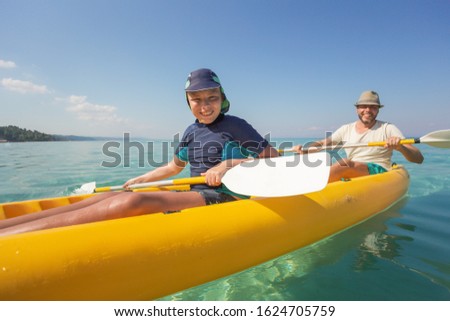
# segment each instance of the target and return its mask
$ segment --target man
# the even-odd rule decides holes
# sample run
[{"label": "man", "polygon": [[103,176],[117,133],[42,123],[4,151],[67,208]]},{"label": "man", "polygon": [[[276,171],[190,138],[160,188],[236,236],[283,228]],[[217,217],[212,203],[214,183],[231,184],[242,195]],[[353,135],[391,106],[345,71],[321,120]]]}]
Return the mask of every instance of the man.
[{"label": "man", "polygon": [[[374,91],[364,91],[355,105],[357,114],[359,119],[355,122],[341,126],[338,130],[324,140],[312,143],[309,147],[320,147],[343,143],[365,143],[381,141],[387,142],[384,146],[378,147],[368,147],[346,148],[347,158],[339,159],[331,168],[329,182],[340,180],[342,178],[350,178],[367,175],[371,175],[386,172],[391,166],[391,161],[393,150],[397,150],[409,161],[415,163],[422,163],[424,158],[420,151],[414,145],[400,144],[400,140],[404,137],[400,130],[394,125],[389,123],[377,120],[379,110],[384,106],[380,104],[379,95]],[[302,145],[294,146],[295,151],[302,153]]]}]

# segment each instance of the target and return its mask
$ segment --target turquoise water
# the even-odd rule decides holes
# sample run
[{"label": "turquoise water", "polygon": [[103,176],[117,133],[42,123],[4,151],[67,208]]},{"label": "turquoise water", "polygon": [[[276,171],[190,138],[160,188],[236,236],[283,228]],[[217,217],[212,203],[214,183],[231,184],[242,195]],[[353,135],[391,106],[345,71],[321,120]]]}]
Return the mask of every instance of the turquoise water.
[{"label": "turquoise water", "polygon": [[[420,145],[426,161],[422,165],[405,164],[411,175],[411,184],[407,197],[393,207],[369,220],[330,238],[240,273],[163,298],[163,300],[450,300],[450,150],[433,148],[425,145]],[[65,195],[70,194],[83,183],[95,181],[100,185],[114,185],[119,184],[150,169],[148,163],[163,162],[164,143],[156,141],[154,150],[145,145],[144,154],[140,154],[137,148],[131,149],[130,166],[124,166],[124,161],[117,167],[101,167],[102,162],[111,163],[113,159],[102,152],[103,142],[45,142],[39,143],[0,143],[0,202],[6,202]],[[402,157],[396,154],[394,161],[404,164]],[[139,159],[145,163],[145,168],[139,167]],[[116,149],[118,153],[123,155],[123,150]],[[186,176],[188,172],[183,172],[180,176]]]}]

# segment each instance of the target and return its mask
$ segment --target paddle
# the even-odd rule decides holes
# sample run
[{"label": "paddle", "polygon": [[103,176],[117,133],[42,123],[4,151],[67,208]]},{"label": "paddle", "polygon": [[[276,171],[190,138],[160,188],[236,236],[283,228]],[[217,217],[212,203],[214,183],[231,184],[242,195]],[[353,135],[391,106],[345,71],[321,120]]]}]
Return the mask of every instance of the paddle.
[{"label": "paddle", "polygon": [[[171,186],[180,185],[184,185],[205,184],[205,177],[191,177],[189,178],[183,178],[168,180],[164,180],[152,182],[142,183],[130,185],[130,189],[135,189],[152,187]],[[96,187],[96,182],[84,183],[77,191],[77,194],[86,194],[103,192],[124,190],[122,185],[111,186],[101,187]]]},{"label": "paddle", "polygon": [[[433,147],[444,148],[450,148],[450,130],[439,130],[427,134],[419,138],[410,138],[401,140],[399,144],[416,144],[423,143],[429,145]],[[387,142],[369,142],[367,143],[348,143],[339,145],[335,145],[322,147],[311,147],[312,151],[319,151],[337,148],[350,148],[365,147],[384,146]],[[290,149],[280,150],[280,152],[293,152],[293,148]]]},{"label": "paddle", "polygon": [[[296,155],[285,157],[253,159],[244,162],[228,171],[222,179],[222,181],[228,189],[238,194],[253,196],[272,197],[289,196],[314,192],[322,189],[327,185],[329,173],[329,157],[327,153],[318,153],[314,155]],[[131,189],[162,186],[181,185],[205,184],[205,177],[193,177],[159,181],[132,185]],[[101,192],[123,190],[121,185],[115,186],[95,188],[95,182],[91,182],[82,185],[78,192],[84,194],[95,192]]]},{"label": "paddle", "polygon": [[239,194],[266,197],[280,197],[304,194],[318,191],[323,189],[327,185],[330,171],[330,157],[328,153],[317,153],[313,154],[298,154],[284,157],[268,158],[259,158],[246,161],[228,171],[221,181],[232,191]]}]

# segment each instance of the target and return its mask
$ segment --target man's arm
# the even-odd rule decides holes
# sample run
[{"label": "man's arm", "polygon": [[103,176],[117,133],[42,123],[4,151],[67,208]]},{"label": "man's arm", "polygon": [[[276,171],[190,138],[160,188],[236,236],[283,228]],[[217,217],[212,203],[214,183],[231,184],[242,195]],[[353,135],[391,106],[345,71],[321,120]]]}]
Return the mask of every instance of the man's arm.
[{"label": "man's arm", "polygon": [[400,140],[402,140],[398,137],[390,137],[386,142],[385,148],[392,148],[400,152],[405,158],[407,160],[410,162],[421,164],[423,162],[424,158],[422,154],[418,148],[410,144],[400,144]]}]

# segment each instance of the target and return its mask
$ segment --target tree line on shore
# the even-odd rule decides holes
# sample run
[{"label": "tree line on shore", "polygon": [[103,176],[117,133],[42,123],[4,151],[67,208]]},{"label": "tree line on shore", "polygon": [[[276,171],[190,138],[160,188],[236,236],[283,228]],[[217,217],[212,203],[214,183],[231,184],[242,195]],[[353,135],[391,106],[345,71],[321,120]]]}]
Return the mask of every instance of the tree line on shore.
[{"label": "tree line on shore", "polygon": [[17,142],[40,141],[59,141],[82,140],[93,140],[93,138],[87,137],[73,136],[53,135],[44,133],[34,130],[30,130],[11,125],[7,126],[0,126],[0,141]]}]

